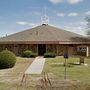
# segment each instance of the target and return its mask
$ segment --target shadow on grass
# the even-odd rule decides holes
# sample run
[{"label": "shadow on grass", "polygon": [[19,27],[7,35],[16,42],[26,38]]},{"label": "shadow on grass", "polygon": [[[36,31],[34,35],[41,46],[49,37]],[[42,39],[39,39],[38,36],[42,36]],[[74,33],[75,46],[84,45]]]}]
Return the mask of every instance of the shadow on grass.
[{"label": "shadow on grass", "polygon": [[[65,65],[66,64],[62,64],[56,63],[58,64],[54,63],[56,64],[51,64],[51,67],[65,67]],[[76,65],[72,63],[68,63],[66,66],[67,67],[74,67]]]},{"label": "shadow on grass", "polygon": [[67,64],[73,65],[80,66],[80,64],[74,63],[69,63]]}]

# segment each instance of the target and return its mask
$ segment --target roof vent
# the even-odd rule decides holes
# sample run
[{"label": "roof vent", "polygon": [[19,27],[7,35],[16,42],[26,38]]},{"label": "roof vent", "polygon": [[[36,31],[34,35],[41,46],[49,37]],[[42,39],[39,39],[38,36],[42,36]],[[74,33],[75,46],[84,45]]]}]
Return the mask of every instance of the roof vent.
[{"label": "roof vent", "polygon": [[36,33],[37,36],[39,34],[37,30]]},{"label": "roof vent", "polygon": [[47,26],[49,24],[42,24],[42,26]]}]

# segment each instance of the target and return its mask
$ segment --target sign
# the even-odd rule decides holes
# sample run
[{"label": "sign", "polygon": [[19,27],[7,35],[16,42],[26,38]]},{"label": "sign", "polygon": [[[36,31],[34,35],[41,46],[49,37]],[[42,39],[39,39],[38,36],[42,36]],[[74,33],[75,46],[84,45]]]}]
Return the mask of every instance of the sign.
[{"label": "sign", "polygon": [[68,53],[64,53],[64,58],[67,59],[69,58]]}]

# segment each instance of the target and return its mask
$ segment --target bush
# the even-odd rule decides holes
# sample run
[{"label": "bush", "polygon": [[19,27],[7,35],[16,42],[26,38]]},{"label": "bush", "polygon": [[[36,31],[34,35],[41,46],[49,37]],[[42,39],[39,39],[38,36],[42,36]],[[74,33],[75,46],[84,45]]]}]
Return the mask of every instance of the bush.
[{"label": "bush", "polygon": [[78,51],[77,54],[78,55],[82,56],[86,56],[86,52]]},{"label": "bush", "polygon": [[33,58],[35,58],[37,55],[37,53],[31,53],[30,57]]},{"label": "bush", "polygon": [[33,52],[29,50],[25,50],[27,51],[24,51],[22,56],[28,58],[35,58],[37,55],[37,53],[33,53]]},{"label": "bush", "polygon": [[46,58],[55,58],[56,57],[55,53],[45,53],[44,56]]},{"label": "bush", "polygon": [[12,68],[15,64],[16,62],[16,58],[15,54],[10,51],[6,50],[2,50],[4,51],[0,52],[0,69]]},{"label": "bush", "polygon": [[33,51],[27,50],[23,52],[22,56],[25,57],[29,58],[32,52]]}]

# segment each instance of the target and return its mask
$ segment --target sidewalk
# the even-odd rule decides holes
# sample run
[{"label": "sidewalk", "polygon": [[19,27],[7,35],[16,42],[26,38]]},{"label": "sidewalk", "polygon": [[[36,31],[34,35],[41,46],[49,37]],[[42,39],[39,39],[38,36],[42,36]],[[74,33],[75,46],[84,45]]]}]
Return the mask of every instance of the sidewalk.
[{"label": "sidewalk", "polygon": [[35,59],[25,72],[25,74],[41,74],[44,66],[45,60],[45,58],[41,57],[36,57]]}]

